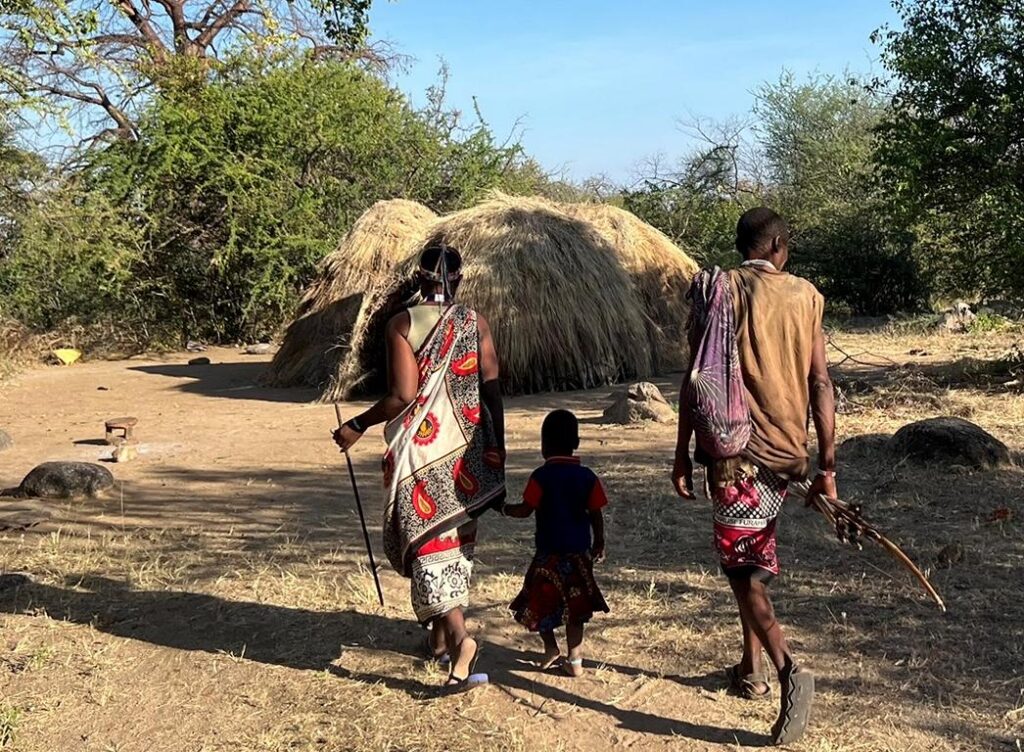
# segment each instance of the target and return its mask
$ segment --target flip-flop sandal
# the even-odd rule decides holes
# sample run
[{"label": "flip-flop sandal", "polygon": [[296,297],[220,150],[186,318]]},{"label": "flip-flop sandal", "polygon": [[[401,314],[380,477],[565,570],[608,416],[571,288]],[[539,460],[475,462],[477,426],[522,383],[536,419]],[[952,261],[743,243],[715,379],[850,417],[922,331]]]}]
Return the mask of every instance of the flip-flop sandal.
[{"label": "flip-flop sandal", "polygon": [[[746,675],[740,675],[740,665],[736,664],[727,668],[725,672],[729,683],[729,692],[748,700],[763,700],[771,697],[772,691],[766,673],[753,673]],[[758,691],[759,684],[765,687],[764,691]]]},{"label": "flip-flop sandal", "polygon": [[489,682],[489,678],[487,674],[474,672],[484,645],[477,641],[475,654],[471,660],[468,669],[466,677],[461,678],[454,676],[454,663],[450,663],[450,672],[446,683],[442,688],[448,693],[456,693],[468,690]]},{"label": "flip-flop sandal", "polygon": [[777,746],[791,743],[802,737],[807,728],[814,696],[814,676],[809,671],[793,666],[783,672],[780,676],[782,703],[780,715],[772,727],[772,743]]}]

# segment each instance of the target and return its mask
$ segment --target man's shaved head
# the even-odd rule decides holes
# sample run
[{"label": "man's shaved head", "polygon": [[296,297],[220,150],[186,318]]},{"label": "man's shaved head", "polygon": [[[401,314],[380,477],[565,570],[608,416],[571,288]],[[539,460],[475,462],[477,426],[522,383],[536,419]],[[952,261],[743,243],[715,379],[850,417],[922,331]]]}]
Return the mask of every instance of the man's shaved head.
[{"label": "man's shaved head", "polygon": [[736,246],[738,252],[746,259],[754,257],[766,257],[775,252],[786,252],[790,231],[787,223],[778,213],[766,207],[759,207],[747,211],[740,218],[737,225]]}]

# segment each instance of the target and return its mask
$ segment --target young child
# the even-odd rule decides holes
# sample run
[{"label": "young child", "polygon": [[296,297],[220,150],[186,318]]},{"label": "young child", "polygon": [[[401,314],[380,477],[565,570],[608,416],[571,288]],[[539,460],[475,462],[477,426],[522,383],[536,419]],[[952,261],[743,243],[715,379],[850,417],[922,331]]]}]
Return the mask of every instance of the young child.
[{"label": "young child", "polygon": [[565,625],[569,659],[561,665],[569,676],[577,677],[583,674],[582,643],[585,623],[598,611],[609,612],[608,607],[593,576],[593,564],[604,559],[605,543],[602,508],[608,503],[601,481],[573,455],[579,445],[578,422],[574,414],[565,410],[555,410],[547,415],[543,423],[541,441],[545,464],[534,471],[525,489],[522,503],[502,505],[502,514],[523,519],[536,512],[535,555],[526,574],[523,589],[509,606],[518,622],[541,635],[545,649],[542,669],[552,668],[562,657],[553,630]]}]

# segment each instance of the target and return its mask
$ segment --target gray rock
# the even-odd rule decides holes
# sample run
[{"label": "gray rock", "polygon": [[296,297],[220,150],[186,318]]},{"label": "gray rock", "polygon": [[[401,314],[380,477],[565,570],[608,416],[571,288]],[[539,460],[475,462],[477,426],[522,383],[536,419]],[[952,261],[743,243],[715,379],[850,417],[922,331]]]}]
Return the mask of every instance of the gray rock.
[{"label": "gray rock", "polygon": [[0,430],[0,451],[8,449],[12,447],[14,443],[12,438],[8,433],[1,429]]},{"label": "gray rock", "polygon": [[114,479],[109,470],[97,464],[80,462],[46,462],[33,469],[23,480],[17,491],[17,495],[23,497],[48,498],[62,498],[96,497],[114,486]]},{"label": "gray rock", "polygon": [[260,343],[258,344],[249,345],[244,348],[244,354],[255,355],[261,355],[269,353],[273,347],[268,343]]},{"label": "gray rock", "polygon": [[203,356],[191,359],[188,361],[188,365],[192,366],[199,365],[210,365],[211,361],[208,357]]},{"label": "gray rock", "polygon": [[655,385],[648,382],[639,382],[631,385],[625,390],[613,395],[614,402],[603,412],[603,422],[619,424],[635,424],[649,421],[660,422],[673,422],[676,418],[675,412]]},{"label": "gray rock", "polygon": [[963,466],[978,469],[996,468],[1011,465],[1011,457],[1007,446],[977,425],[961,418],[951,417],[938,417],[909,424],[899,429],[890,441],[890,451],[900,459],[906,458],[929,463],[940,463],[947,466]]},{"label": "gray rock", "polygon": [[885,458],[889,451],[892,438],[889,434],[874,433],[855,436],[843,441],[839,448],[839,455],[844,462],[848,460],[869,460],[877,462]]},{"label": "gray rock", "polygon": [[952,309],[946,312],[943,320],[942,327],[948,331],[955,333],[966,333],[970,331],[972,325],[977,318],[976,314],[971,310],[970,306],[963,302],[957,302]]}]

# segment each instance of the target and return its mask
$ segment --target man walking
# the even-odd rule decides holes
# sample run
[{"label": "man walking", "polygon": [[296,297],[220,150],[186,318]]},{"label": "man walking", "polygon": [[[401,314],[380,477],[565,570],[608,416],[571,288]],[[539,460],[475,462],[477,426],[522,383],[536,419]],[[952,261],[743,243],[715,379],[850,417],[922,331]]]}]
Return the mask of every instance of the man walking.
[{"label": "man walking", "polygon": [[[779,570],[776,548],[776,522],[790,481],[804,480],[809,474],[807,416],[810,407],[818,440],[818,464],[810,493],[835,498],[834,394],[828,373],[822,322],[824,301],[812,284],[783,271],[788,259],[789,228],[781,216],[763,206],[746,212],[738,221],[736,247],[744,259],[739,269],[726,273],[735,327],[735,344],[750,421],[750,439],[739,457],[713,458],[701,449],[699,432],[695,459],[705,467],[706,486],[714,506],[714,539],[721,563],[737,601],[743,634],[743,652],[740,662],[727,670],[731,690],[750,700],[768,698],[772,692],[762,665],[762,650],[766,651],[777,673],[781,693],[780,713],[771,731],[774,744],[787,744],[804,735],[815,691],[812,673],[797,665],[774,614],[766,587]],[[695,499],[689,445],[696,424],[706,417],[687,409],[690,373],[682,385],[679,431],[673,473],[674,486],[682,498]],[[691,330],[691,357],[702,334]]]}]

